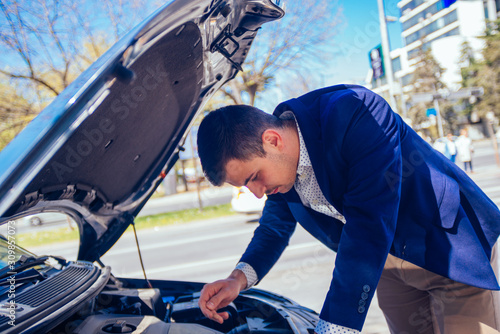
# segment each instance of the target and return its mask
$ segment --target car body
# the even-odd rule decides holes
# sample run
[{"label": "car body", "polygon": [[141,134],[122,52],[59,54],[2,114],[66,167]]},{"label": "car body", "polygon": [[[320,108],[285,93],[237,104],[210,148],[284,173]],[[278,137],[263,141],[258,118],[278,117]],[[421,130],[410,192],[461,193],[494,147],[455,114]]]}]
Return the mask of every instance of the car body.
[{"label": "car body", "polygon": [[[245,291],[226,308],[231,317],[221,325],[202,316],[197,303],[203,283],[122,278],[112,276],[111,268],[102,263],[101,258],[115,243],[135,218],[177,160],[190,126],[208,99],[225,83],[234,78],[243,63],[253,40],[263,24],[281,18],[285,12],[272,0],[177,0],[161,8],[126,35],[82,74],[28,125],[0,154],[0,222],[7,231],[0,241],[0,333],[7,333],[178,333],[313,333],[319,314],[282,296],[256,289]],[[16,245],[16,220],[43,212],[59,212],[68,215],[78,227],[80,238],[77,261],[69,261],[56,255],[38,256]]]},{"label": "car body", "polygon": [[231,201],[231,206],[234,211],[240,213],[250,214],[257,213],[262,213],[267,197],[266,195],[259,199],[246,187],[234,187],[233,193]]},{"label": "car body", "polygon": [[17,222],[19,223],[31,226],[40,226],[50,224],[48,225],[63,224],[71,224],[69,217],[63,214],[55,212],[43,212],[45,213],[40,213],[23,217]]}]

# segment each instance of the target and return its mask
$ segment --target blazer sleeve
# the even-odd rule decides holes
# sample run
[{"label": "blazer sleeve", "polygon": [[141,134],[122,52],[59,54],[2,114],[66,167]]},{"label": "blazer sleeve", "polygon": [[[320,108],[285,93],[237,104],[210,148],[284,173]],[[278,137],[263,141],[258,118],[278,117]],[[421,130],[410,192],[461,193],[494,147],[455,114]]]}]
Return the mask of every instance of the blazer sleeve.
[{"label": "blazer sleeve", "polygon": [[322,118],[322,127],[330,125],[338,129],[338,123],[344,122],[343,133],[334,133],[323,128],[325,151],[330,139],[338,143],[338,135],[342,136],[340,151],[346,165],[347,187],[343,197],[342,209],[346,222],[341,235],[331,285],[319,318],[329,322],[351,328],[361,330],[365,320],[366,314],[379,280],[389,251],[394,238],[401,190],[402,162],[400,144],[400,120],[381,97],[367,90],[349,90],[347,94],[336,95],[323,103]]},{"label": "blazer sleeve", "polygon": [[296,226],[296,222],[284,198],[279,194],[268,196],[259,225],[256,229],[253,237],[240,261],[250,264],[257,274],[259,282],[265,276],[277,261],[288,244]]}]

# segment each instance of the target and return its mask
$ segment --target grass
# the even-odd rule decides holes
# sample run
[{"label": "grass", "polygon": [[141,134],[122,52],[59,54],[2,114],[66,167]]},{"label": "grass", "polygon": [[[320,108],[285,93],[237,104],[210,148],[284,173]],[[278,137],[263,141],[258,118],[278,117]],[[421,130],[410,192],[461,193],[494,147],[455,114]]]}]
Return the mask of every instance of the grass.
[{"label": "grass", "polygon": [[[201,212],[197,209],[191,209],[148,216],[139,217],[135,221],[136,229],[145,229],[169,225],[186,223],[198,220],[217,218],[237,214],[231,208],[230,203],[221,205],[206,207]],[[71,241],[77,241],[79,237],[78,229],[71,230],[67,227],[56,228],[45,231],[35,231],[27,233],[21,233],[16,235],[16,243],[25,248],[35,247],[47,244]],[[126,232],[133,230],[130,225]]]}]

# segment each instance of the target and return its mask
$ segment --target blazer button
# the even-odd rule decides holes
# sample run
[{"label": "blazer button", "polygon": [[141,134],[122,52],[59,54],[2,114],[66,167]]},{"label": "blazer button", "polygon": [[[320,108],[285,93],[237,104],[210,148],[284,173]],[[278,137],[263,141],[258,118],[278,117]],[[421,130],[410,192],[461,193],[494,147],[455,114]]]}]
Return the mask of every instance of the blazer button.
[{"label": "blazer button", "polygon": [[358,309],[358,313],[364,313],[365,311],[365,307],[363,306],[359,306]]},{"label": "blazer button", "polygon": [[365,306],[366,304],[365,300],[359,300],[358,304],[360,305],[358,306]]},{"label": "blazer button", "polygon": [[363,291],[367,293],[371,290],[369,285],[364,285],[363,287]]},{"label": "blazer button", "polygon": [[368,294],[365,292],[364,291],[361,295],[362,300],[367,300],[368,298]]}]

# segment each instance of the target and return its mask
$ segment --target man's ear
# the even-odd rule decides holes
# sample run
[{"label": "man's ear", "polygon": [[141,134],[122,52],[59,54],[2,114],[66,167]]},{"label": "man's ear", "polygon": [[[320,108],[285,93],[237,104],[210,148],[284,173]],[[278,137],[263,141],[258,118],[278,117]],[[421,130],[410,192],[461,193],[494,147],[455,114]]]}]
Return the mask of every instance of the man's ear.
[{"label": "man's ear", "polygon": [[262,136],[262,140],[264,148],[269,147],[267,148],[281,150],[283,146],[283,138],[279,132],[273,129],[268,129],[263,132]]}]

